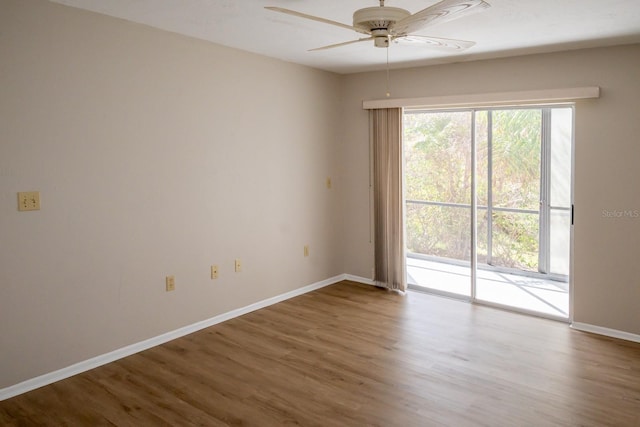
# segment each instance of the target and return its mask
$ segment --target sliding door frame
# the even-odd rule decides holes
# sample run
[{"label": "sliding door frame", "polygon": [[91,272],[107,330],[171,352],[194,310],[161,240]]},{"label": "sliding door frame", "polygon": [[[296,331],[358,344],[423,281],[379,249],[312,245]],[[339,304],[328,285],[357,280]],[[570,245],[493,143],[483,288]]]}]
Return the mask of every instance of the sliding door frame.
[{"label": "sliding door frame", "polygon": [[[469,296],[438,290],[433,290],[409,285],[410,289],[451,297],[476,304],[490,306],[506,310],[569,323],[573,321],[573,266],[574,238],[573,215],[575,160],[575,103],[561,103],[557,104],[540,104],[504,106],[449,108],[403,108],[403,116],[407,111],[431,113],[448,112],[454,113],[471,112],[471,201],[470,205],[471,213],[470,289]],[[518,274],[531,277],[542,277],[568,282],[569,312],[567,318],[525,309],[477,299],[477,274],[478,270],[477,253],[477,209],[484,209],[488,210],[487,239],[487,263],[492,270],[507,273],[515,273],[514,269],[491,266],[492,252],[492,211],[500,211],[520,213],[535,213],[539,214],[538,272],[518,270]],[[493,207],[492,177],[493,173],[493,134],[493,125],[492,112],[507,110],[540,110],[542,115],[541,119],[540,188],[540,202],[538,211],[523,209],[497,208]],[[551,207],[550,202],[550,190],[551,110],[555,108],[570,108],[572,112],[571,134],[570,185],[571,208]],[[569,241],[569,277],[549,273],[550,257],[550,209],[570,210],[571,219]],[[487,193],[487,206],[478,208],[477,199],[477,144],[476,113],[487,111],[487,142],[488,146],[487,173],[488,184]],[[458,207],[462,208],[467,206],[453,203],[418,201],[407,200],[403,193],[403,208],[406,212],[407,202],[438,206]],[[424,259],[436,259],[436,257],[426,255]],[[459,265],[466,265],[467,261],[460,261]]]}]

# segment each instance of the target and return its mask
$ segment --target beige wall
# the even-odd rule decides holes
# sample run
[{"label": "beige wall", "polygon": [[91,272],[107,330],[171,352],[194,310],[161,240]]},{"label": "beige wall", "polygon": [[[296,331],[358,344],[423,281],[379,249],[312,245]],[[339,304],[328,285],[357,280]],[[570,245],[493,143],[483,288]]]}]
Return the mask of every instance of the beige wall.
[{"label": "beige wall", "polygon": [[[344,273],[340,243],[339,126],[340,76],[218,46],[41,0],[0,0],[0,389],[28,379],[195,322]],[[40,190],[42,211],[18,213],[16,191]],[[165,293],[165,275],[176,275],[177,291]],[[209,268],[214,262],[220,266],[220,279],[211,281]],[[243,272],[233,273],[234,258],[243,260]],[[324,185],[328,175],[335,179],[331,191]],[[310,244],[310,258],[303,258],[303,245]]]},{"label": "beige wall", "polygon": [[[392,97],[403,98],[587,86],[601,86],[603,96],[597,100],[578,102],[576,109],[574,268],[574,321],[640,334],[640,274],[638,270],[638,251],[640,247],[640,218],[603,218],[603,210],[640,210],[640,192],[637,185],[640,180],[640,117],[638,103],[640,99],[640,45],[519,57],[392,71],[391,76]],[[345,194],[345,254],[348,273],[369,277],[373,266],[373,248],[369,242],[368,153],[367,113],[361,109],[362,100],[383,99],[386,89],[384,73],[364,73],[345,76],[343,90],[346,126],[344,134],[343,151]]]},{"label": "beige wall", "polygon": [[[370,244],[367,115],[361,108],[361,100],[385,97],[384,73],[337,76],[38,0],[0,0],[0,388],[344,272],[370,278],[374,255]],[[635,266],[640,237],[640,219],[603,219],[602,209],[640,209],[640,194],[637,189],[640,123],[638,116],[640,45],[394,71],[391,76],[393,97],[411,97],[596,85],[603,87],[603,97],[577,106],[575,284],[575,320],[640,334],[640,291]],[[22,213],[16,211],[16,191],[41,190],[42,211]],[[177,291],[164,292],[164,276],[176,275]],[[209,280],[209,265],[220,265],[220,279]],[[243,260],[244,272],[232,273],[234,258]],[[311,257],[301,256],[304,244],[310,244]],[[333,177],[333,189],[324,187],[327,176]]]}]

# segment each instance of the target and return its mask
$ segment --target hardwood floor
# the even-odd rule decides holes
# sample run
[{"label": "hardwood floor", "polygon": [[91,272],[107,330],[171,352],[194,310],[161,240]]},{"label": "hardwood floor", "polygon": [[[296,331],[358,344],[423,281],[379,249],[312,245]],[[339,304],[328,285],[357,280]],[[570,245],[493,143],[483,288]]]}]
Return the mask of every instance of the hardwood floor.
[{"label": "hardwood floor", "polygon": [[640,426],[640,345],[574,331],[564,324],[412,292],[405,296],[345,281],[243,316],[93,370],[0,403],[0,425],[139,426],[153,425],[254,426],[304,425],[309,426]]}]

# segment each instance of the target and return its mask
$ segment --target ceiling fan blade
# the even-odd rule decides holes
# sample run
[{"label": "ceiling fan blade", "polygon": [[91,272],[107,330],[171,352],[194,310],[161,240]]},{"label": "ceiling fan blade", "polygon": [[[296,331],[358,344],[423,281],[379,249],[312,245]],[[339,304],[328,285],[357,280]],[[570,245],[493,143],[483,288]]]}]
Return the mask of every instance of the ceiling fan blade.
[{"label": "ceiling fan blade", "polygon": [[291,10],[283,8],[277,7],[265,7],[265,9],[290,15],[307,19],[339,27],[359,32],[369,34],[360,29],[349,25],[323,18],[314,16]]},{"label": "ceiling fan blade", "polygon": [[393,34],[398,35],[405,35],[422,29],[427,26],[436,24],[459,18],[485,9],[491,7],[488,3],[482,0],[444,0],[397,22],[393,27]]},{"label": "ceiling fan blade", "polygon": [[366,37],[368,38],[363,38],[346,42],[330,45],[318,48],[311,49],[308,51],[316,51],[325,50],[338,47],[347,45],[357,43],[364,41],[374,40],[374,37]]},{"label": "ceiling fan blade", "polygon": [[409,44],[427,45],[436,48],[444,48],[450,50],[465,50],[475,45],[475,42],[462,40],[415,35],[409,35],[405,36],[400,36],[392,38],[394,41]]}]

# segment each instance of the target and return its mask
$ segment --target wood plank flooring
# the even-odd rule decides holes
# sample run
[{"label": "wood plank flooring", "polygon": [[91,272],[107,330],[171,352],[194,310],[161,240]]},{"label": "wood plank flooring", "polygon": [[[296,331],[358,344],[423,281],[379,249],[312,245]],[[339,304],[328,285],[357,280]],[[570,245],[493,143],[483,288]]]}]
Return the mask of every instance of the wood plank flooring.
[{"label": "wood plank flooring", "polygon": [[352,282],[342,282],[226,322],[110,364],[0,403],[0,425],[137,426],[175,425],[232,426],[640,426],[640,345],[571,330],[566,324],[524,316],[414,292],[405,296]]}]

